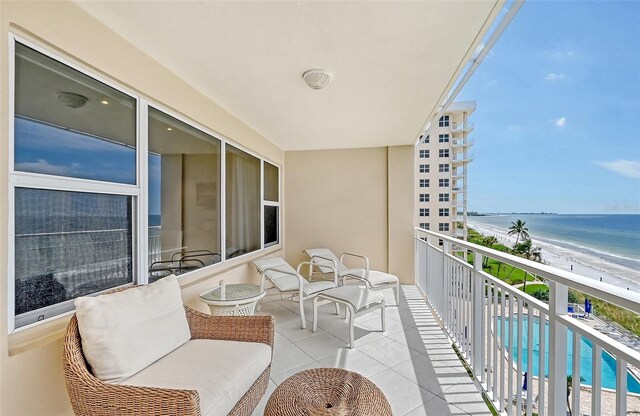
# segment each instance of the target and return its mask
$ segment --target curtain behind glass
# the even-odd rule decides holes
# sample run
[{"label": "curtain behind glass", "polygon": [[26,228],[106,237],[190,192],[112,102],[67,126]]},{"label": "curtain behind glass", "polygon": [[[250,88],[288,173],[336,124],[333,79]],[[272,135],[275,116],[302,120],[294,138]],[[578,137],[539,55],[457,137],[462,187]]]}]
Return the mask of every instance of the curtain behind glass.
[{"label": "curtain behind glass", "polygon": [[226,258],[231,258],[260,249],[260,208],[261,204],[260,197],[260,159],[227,144],[226,152]]}]

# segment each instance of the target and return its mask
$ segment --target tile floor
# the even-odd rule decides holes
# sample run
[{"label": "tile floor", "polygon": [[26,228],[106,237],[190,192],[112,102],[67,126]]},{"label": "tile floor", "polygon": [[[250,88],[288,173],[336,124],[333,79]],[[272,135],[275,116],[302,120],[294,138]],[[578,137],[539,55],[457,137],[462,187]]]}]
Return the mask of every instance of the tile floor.
[{"label": "tile floor", "polygon": [[[307,328],[302,330],[297,303],[281,299],[279,294],[270,291],[263,301],[260,314],[272,314],[275,318],[275,346],[269,388],[253,415],[262,415],[267,401],[276,386],[295,373],[307,369],[321,367],[338,367],[357,372],[369,378],[384,392],[396,416],[409,415],[491,415],[476,387],[467,374],[418,290],[415,286],[402,286],[400,307],[386,307],[387,333],[375,332],[381,328],[379,310],[356,319],[355,346],[354,350],[348,349],[348,324],[336,314],[332,304],[319,307],[318,331],[311,332],[312,302],[306,302],[305,309]],[[388,306],[395,304],[391,291],[386,289],[383,293]]]}]

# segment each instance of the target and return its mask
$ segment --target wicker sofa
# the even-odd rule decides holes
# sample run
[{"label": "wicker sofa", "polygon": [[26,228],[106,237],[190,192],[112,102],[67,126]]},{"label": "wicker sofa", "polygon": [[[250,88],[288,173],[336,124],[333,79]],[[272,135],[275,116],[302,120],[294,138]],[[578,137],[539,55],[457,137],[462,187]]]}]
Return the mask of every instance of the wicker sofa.
[{"label": "wicker sofa", "polygon": [[[201,415],[214,413],[201,410],[201,398],[197,388],[189,389],[163,388],[155,386],[136,386],[104,382],[95,376],[83,352],[83,345],[77,317],[74,315],[71,319],[65,336],[63,361],[65,380],[73,410],[76,415],[98,416],[103,415]],[[274,317],[266,316],[232,317],[214,317],[199,312],[185,306],[187,320],[192,340],[221,340],[268,344],[273,350],[274,334]],[[265,393],[269,382],[270,364],[271,357],[269,357],[269,364],[231,409],[229,415],[250,415]]]}]

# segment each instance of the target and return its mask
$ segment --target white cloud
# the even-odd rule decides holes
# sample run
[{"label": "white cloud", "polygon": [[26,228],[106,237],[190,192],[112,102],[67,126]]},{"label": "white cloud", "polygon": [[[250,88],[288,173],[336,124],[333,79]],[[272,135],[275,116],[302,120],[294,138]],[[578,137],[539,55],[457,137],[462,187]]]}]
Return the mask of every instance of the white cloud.
[{"label": "white cloud", "polygon": [[606,169],[610,170],[623,176],[631,178],[640,179],[640,161],[626,160],[616,160],[618,161],[604,162],[596,162],[596,164]]},{"label": "white cloud", "polygon": [[553,119],[552,121],[556,127],[562,128],[563,127],[566,125],[566,117],[561,117],[557,119]]},{"label": "white cloud", "polygon": [[20,162],[15,164],[15,169],[19,171],[33,172],[56,175],[61,175],[68,176],[72,174],[76,169],[80,165],[71,163],[71,166],[57,165],[51,164],[45,160],[40,159],[36,162]]},{"label": "white cloud", "polygon": [[567,78],[566,77],[564,74],[560,73],[548,73],[545,77],[544,79],[548,81],[556,82],[557,81],[561,81]]}]

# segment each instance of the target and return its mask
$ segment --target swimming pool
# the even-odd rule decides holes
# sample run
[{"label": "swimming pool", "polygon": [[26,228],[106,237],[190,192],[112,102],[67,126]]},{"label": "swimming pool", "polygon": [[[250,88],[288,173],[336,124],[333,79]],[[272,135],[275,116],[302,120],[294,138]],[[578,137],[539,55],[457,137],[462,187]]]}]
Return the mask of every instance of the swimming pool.
[{"label": "swimming pool", "polygon": [[[580,373],[582,380],[581,384],[592,386],[592,343],[582,336],[580,352]],[[602,354],[602,388],[616,389],[616,359],[603,349]],[[539,376],[539,319],[534,317],[533,326],[533,376]],[[506,324],[506,347],[510,352],[514,362],[517,363],[517,319],[513,318],[512,323],[512,337],[509,336],[509,329],[510,325]],[[522,367],[525,372],[527,368],[528,321],[527,317],[523,317],[522,328],[522,350],[523,356]],[[568,356],[567,371],[568,376],[572,374],[573,358],[573,332],[568,328],[567,351]],[[627,376],[627,390],[631,393],[640,393],[640,382],[628,371]],[[545,364],[544,375],[548,376],[549,359],[548,355],[549,347],[549,324],[545,321]],[[497,335],[501,336],[502,325],[500,317],[498,322]],[[507,323],[512,319],[506,318]]]}]

